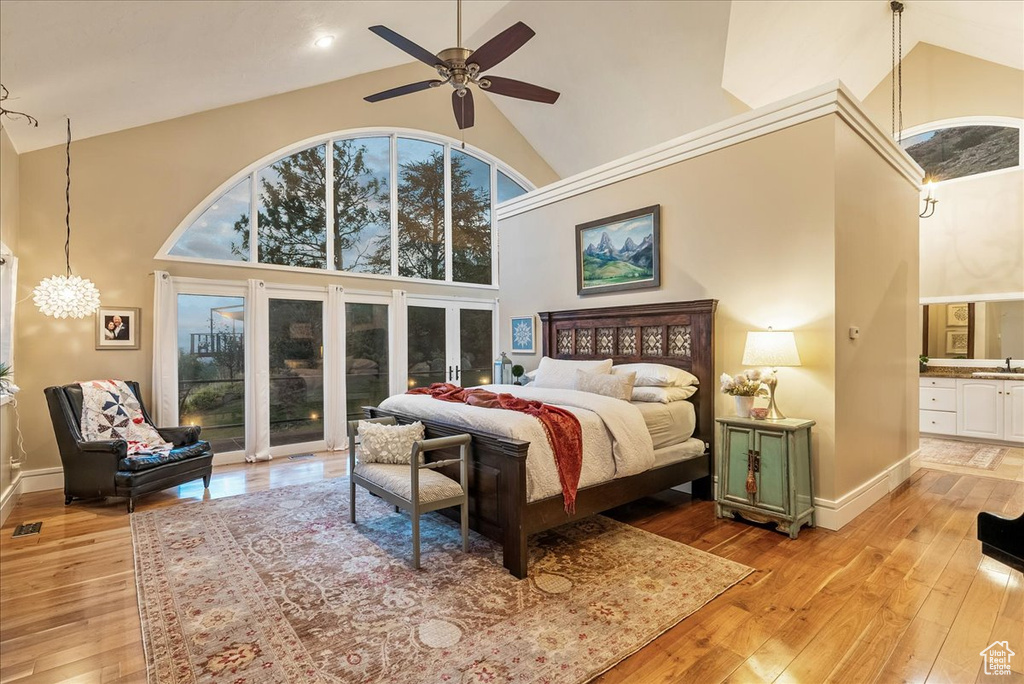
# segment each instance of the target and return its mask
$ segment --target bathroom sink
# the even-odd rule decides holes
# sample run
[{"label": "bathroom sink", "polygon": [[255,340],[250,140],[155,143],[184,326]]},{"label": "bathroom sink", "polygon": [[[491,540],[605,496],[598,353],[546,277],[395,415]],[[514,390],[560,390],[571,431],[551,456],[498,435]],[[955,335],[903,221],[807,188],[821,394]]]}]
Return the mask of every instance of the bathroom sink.
[{"label": "bathroom sink", "polygon": [[1024,372],[983,372],[976,372],[972,373],[972,377],[978,378],[1001,379],[1013,379],[1024,380]]}]

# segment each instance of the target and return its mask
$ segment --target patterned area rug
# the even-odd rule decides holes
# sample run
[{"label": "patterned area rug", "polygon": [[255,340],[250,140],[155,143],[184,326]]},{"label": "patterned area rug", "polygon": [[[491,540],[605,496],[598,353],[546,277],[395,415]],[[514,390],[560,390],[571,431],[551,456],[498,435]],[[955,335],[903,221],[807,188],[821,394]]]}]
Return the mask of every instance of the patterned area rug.
[{"label": "patterned area rug", "polygon": [[151,683],[229,682],[233,684],[319,682],[582,682],[596,676],[646,644],[749,574],[752,569],[598,515],[531,538],[530,578],[519,582],[503,569],[497,545],[473,533],[470,554],[463,554],[457,525],[437,514],[424,515],[422,526],[422,571],[412,570],[409,518],[359,488],[357,525],[348,524],[347,480],[340,479],[133,514],[132,523],[143,631]]},{"label": "patterned area rug", "polygon": [[1007,452],[1006,448],[991,445],[938,439],[920,438],[920,461],[940,464],[994,470],[999,466]]}]

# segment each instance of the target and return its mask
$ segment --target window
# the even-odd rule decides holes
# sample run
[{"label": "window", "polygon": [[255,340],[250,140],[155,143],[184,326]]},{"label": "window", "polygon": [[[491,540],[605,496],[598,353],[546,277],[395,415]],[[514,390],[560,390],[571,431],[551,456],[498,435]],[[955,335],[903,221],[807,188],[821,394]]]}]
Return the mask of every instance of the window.
[{"label": "window", "polygon": [[398,272],[400,276],[423,278],[433,280],[445,280],[445,204],[446,200],[444,150],[443,145],[412,139],[398,138]]},{"label": "window", "polygon": [[346,351],[346,390],[347,420],[356,420],[364,417],[362,406],[376,406],[389,396],[389,313],[387,304],[355,303],[345,303]]},{"label": "window", "polygon": [[243,329],[245,302],[243,297],[179,294],[177,303],[178,317],[177,335],[178,357],[178,412],[181,424],[202,426],[204,439],[209,441],[215,452],[244,449],[245,425],[245,393],[244,382],[245,347]]},{"label": "window", "polygon": [[14,310],[16,298],[17,259],[0,242],[0,363],[9,366],[13,363],[13,344]]},{"label": "window", "polygon": [[205,210],[181,237],[169,252],[173,255],[230,261],[247,261],[249,257],[248,239],[250,223],[251,179],[247,176],[240,181]]},{"label": "window", "polygon": [[491,198],[490,165],[465,153],[453,150],[451,156],[452,242],[452,258],[454,279],[459,282],[487,284],[492,283],[491,252]]},{"label": "window", "polygon": [[497,184],[497,195],[498,203],[502,203],[526,193],[528,190],[503,172],[499,170]]},{"label": "window", "polygon": [[370,131],[309,141],[257,163],[226,186],[230,188],[191,213],[166,242],[156,258],[178,260],[197,259],[256,266],[264,264],[281,267],[487,286],[494,285],[493,206],[529,191],[528,184],[512,170],[487,155],[440,136]]},{"label": "window", "polygon": [[390,137],[338,140],[334,145],[334,268],[343,271],[382,274],[391,273],[390,188]]},{"label": "window", "polygon": [[324,438],[323,302],[315,301],[270,298],[269,303],[269,360],[270,446],[320,441]]},{"label": "window", "polygon": [[326,267],[326,147],[321,145],[291,155],[261,170],[258,175],[260,197],[257,227],[258,241],[258,261],[264,263],[322,269]]},{"label": "window", "polygon": [[901,144],[908,154],[924,169],[927,179],[937,181],[950,180],[1019,166],[1021,157],[1020,137],[1021,131],[1020,126],[970,124],[935,128],[904,137]]}]

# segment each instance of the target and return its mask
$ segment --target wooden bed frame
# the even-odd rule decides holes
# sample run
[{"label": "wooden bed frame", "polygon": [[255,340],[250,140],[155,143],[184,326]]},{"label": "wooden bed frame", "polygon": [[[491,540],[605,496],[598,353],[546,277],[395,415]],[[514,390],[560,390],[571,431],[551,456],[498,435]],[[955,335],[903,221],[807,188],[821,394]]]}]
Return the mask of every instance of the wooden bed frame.
[{"label": "wooden bed frame", "polygon": [[[578,490],[575,515],[566,515],[561,494],[528,503],[526,489],[526,461],[529,442],[473,431],[469,478],[470,526],[479,533],[502,544],[504,565],[516,578],[526,578],[528,560],[527,536],[591,515],[686,482],[691,482],[694,496],[711,499],[714,468],[714,318],[717,300],[693,301],[541,313],[544,355],[554,358],[585,360],[612,358],[615,364],[642,362],[662,363],[690,371],[699,379],[699,390],[691,399],[696,409],[697,425],[693,436],[706,442],[704,455]],[[422,419],[428,439],[468,432],[465,428],[372,407],[364,407],[368,417],[394,416],[400,424]],[[436,452],[432,459],[448,458],[444,452]],[[454,517],[459,513],[453,509],[441,511]]]}]

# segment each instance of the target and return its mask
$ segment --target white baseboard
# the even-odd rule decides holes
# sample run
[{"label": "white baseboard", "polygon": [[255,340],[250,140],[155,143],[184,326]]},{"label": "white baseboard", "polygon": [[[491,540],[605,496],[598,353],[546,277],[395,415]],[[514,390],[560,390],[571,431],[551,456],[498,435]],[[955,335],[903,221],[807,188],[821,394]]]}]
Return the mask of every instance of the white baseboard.
[{"label": "white baseboard", "polygon": [[919,450],[915,451],[853,490],[836,500],[815,498],[815,525],[830,530],[839,530],[909,478],[917,468],[916,462]]},{"label": "white baseboard", "polygon": [[53,467],[39,469],[22,471],[20,494],[50,490],[53,489],[63,489],[64,485],[63,469],[60,467]]},{"label": "white baseboard", "polygon": [[0,525],[4,524],[14,507],[21,492],[21,486],[22,474],[19,469],[14,477],[10,485],[0,495]]}]

